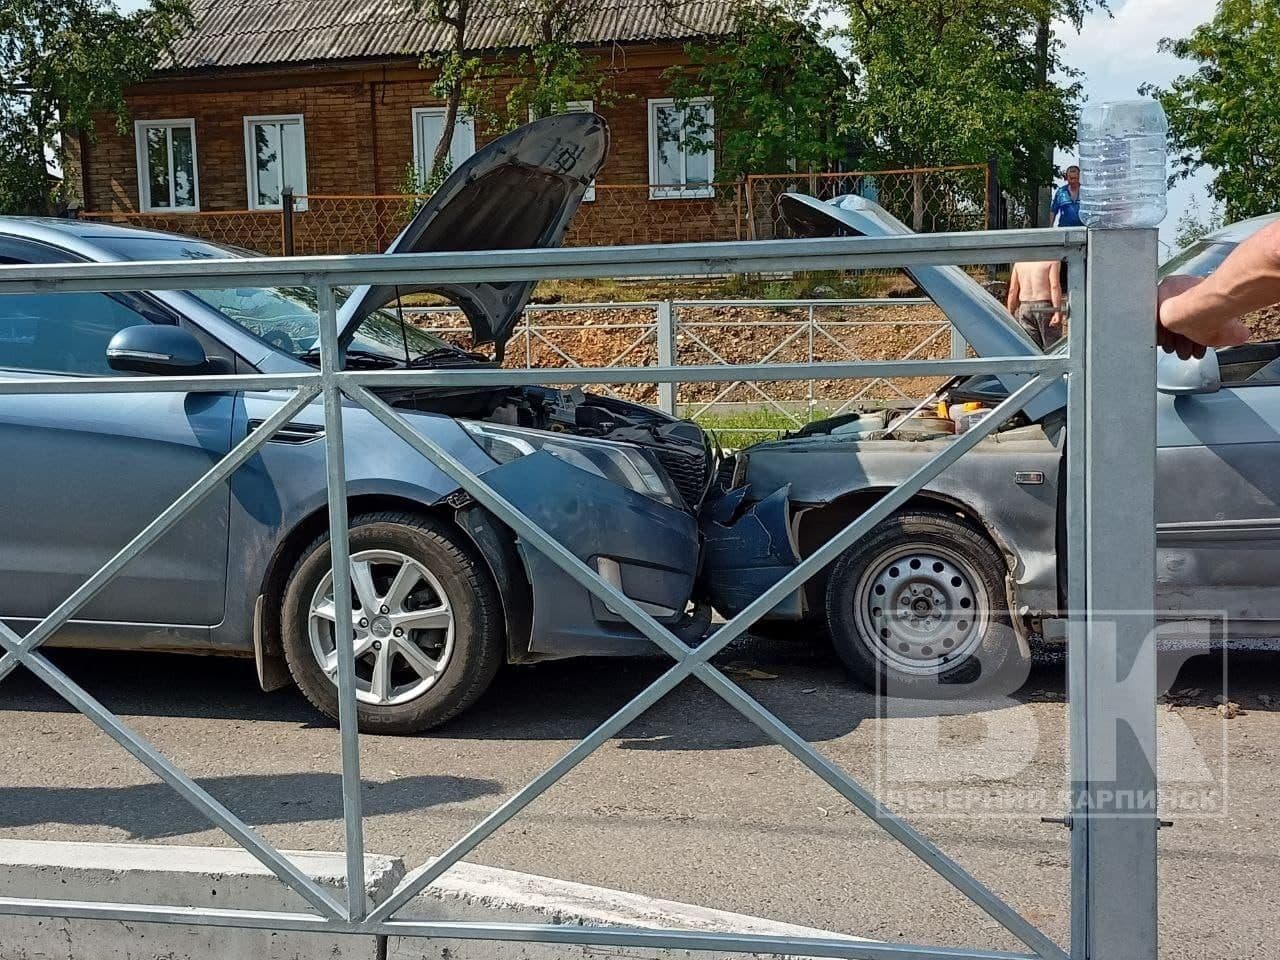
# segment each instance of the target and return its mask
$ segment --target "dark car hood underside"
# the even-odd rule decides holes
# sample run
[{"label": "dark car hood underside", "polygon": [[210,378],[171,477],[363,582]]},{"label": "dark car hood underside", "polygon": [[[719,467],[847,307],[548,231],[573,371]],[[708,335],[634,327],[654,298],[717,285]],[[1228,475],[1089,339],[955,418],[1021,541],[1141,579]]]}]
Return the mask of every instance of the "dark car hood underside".
[{"label": "dark car hood underside", "polygon": [[[489,143],[454,170],[385,252],[412,253],[523,249],[560,246],[588,188],[608,155],[609,133],[605,120],[594,113],[575,113],[539,119]],[[439,294],[457,303],[466,314],[476,343],[495,342],[501,352],[530,296],[535,281],[521,280],[500,282],[359,287],[344,304],[338,322],[344,338],[349,338],[364,316],[406,294],[427,292]]]}]

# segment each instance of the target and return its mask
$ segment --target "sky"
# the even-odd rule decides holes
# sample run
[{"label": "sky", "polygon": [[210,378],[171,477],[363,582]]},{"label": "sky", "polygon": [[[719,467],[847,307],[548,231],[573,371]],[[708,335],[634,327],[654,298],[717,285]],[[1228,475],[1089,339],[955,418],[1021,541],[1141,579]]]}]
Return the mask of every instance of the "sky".
[{"label": "sky", "polygon": [[[1070,25],[1061,25],[1060,34],[1065,43],[1064,60],[1085,73],[1082,80],[1086,97],[1094,102],[1136,98],[1138,87],[1146,81],[1164,86],[1190,66],[1173,56],[1159,52],[1156,46],[1162,37],[1185,37],[1198,25],[1212,18],[1216,5],[1215,0],[1112,0],[1112,16],[1100,11],[1090,15],[1078,36]],[[1209,212],[1210,203],[1205,192],[1209,177],[1201,175],[1177,185],[1169,194],[1169,212],[1161,228],[1161,239],[1164,244],[1172,243],[1177,221],[1193,197],[1198,198],[1201,214]],[[1075,160],[1074,154],[1059,152],[1058,161],[1061,167]],[[1172,252],[1166,248],[1162,255]]]},{"label": "sky", "polygon": [[[1140,85],[1146,81],[1164,86],[1186,69],[1186,65],[1171,55],[1160,53],[1156,47],[1163,36],[1184,37],[1197,25],[1212,18],[1217,0],[1111,0],[1112,13],[1096,12],[1088,17],[1078,35],[1070,25],[1060,25],[1060,34],[1066,45],[1063,59],[1085,73],[1082,79],[1086,97],[1093,102],[1135,98]],[[1209,177],[1203,175],[1174,187],[1169,196],[1169,213],[1161,229],[1162,243],[1171,244],[1178,219],[1193,196],[1198,198],[1201,211],[1207,212],[1209,205],[1204,191]],[[148,0],[116,0],[122,9],[131,10],[143,6]],[[1063,167],[1075,159],[1071,152],[1062,152],[1057,158]]]}]

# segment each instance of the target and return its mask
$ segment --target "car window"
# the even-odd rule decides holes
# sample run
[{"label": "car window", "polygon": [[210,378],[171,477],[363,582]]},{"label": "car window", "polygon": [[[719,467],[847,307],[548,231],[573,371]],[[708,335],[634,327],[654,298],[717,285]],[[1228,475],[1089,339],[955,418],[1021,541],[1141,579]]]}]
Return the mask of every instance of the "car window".
[{"label": "car window", "polygon": [[1204,278],[1209,276],[1226,258],[1237,247],[1235,242],[1202,240],[1191,245],[1181,251],[1160,267],[1159,276],[1162,278],[1174,275],[1186,275]]},{"label": "car window", "polygon": [[94,293],[64,293],[60,294],[15,294],[0,296],[0,368],[47,373],[105,376],[119,375],[107,363],[106,348],[113,335],[123,328],[150,322],[145,317],[109,295]]}]

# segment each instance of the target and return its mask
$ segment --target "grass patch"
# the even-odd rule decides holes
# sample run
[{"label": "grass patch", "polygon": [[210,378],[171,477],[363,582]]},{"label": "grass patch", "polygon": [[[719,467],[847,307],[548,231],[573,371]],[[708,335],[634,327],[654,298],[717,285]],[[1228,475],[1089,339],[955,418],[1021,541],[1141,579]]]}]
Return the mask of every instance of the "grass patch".
[{"label": "grass patch", "polygon": [[[726,412],[720,411],[708,411],[694,418],[697,423],[715,436],[725,449],[738,449],[767,440],[775,439],[784,434],[796,430],[807,421],[802,411],[796,412],[794,418],[772,408],[758,408],[750,410]],[[811,419],[821,419],[829,415],[828,410],[815,410]],[[694,410],[687,406],[680,414],[688,417]]]}]

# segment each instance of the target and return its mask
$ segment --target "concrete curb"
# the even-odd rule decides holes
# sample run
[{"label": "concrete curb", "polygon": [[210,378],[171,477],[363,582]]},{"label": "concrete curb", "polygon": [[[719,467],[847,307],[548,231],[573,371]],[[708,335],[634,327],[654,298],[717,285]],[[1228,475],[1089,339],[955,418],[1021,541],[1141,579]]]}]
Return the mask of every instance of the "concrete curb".
[{"label": "concrete curb", "polygon": [[[0,917],[0,960],[311,960],[320,956],[330,960],[495,960],[557,960],[568,957],[599,958],[604,951],[591,947],[453,940],[445,942],[391,937],[382,955],[374,938],[49,918]],[[0,840],[0,896],[290,911],[309,908],[247,852],[234,848]],[[401,911],[399,917],[431,920],[608,925],[831,938],[830,932],[608,889],[464,862],[459,864]],[[321,885],[338,891],[345,886],[345,861],[340,853],[284,852]],[[366,895],[370,907],[382,901],[406,873],[402,859],[370,855],[366,859]],[[609,950],[608,956],[656,957],[654,950]],[[698,958],[742,956],[698,951]]]}]

